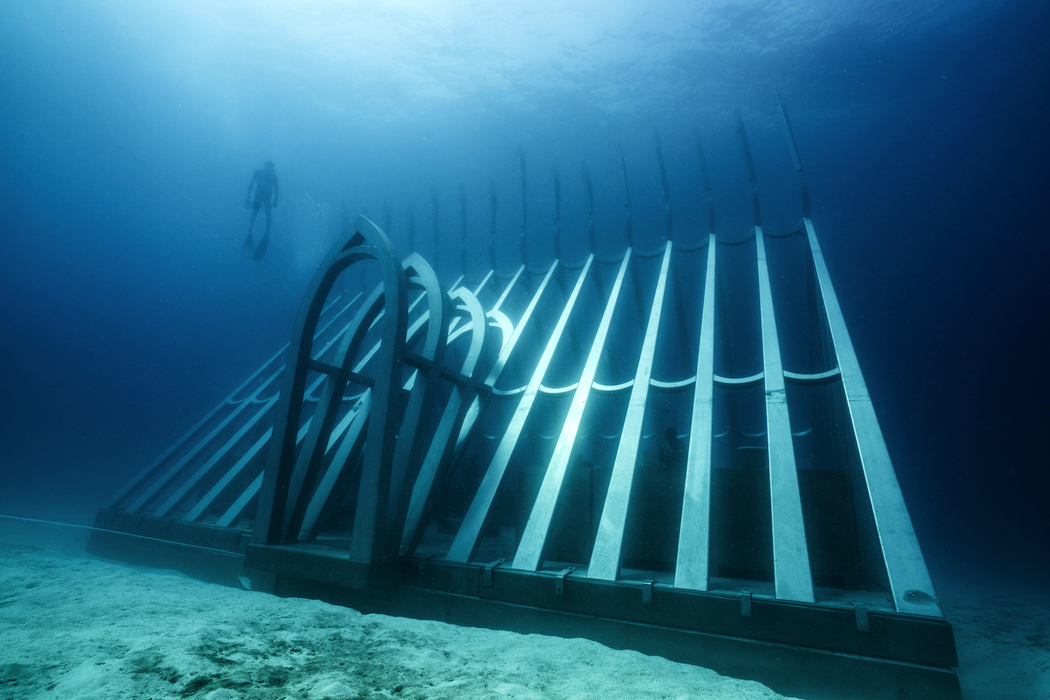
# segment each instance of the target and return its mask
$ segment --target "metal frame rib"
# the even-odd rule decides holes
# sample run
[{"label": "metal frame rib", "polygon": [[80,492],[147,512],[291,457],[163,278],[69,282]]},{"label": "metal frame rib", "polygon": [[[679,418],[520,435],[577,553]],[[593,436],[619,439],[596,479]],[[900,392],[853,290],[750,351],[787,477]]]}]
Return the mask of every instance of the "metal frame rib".
[{"label": "metal frame rib", "polygon": [[755,226],[762,336],[768,455],[773,541],[774,583],[777,598],[814,603],[814,596],[789,415],[783,369],[780,352],[762,226]]},{"label": "metal frame rib", "polygon": [[929,616],[944,617],[938,606],[911,602],[908,592],[917,591],[935,598],[935,591],[898,483],[884,438],[878,421],[811,221],[805,217],[804,223],[841,377],[861,463],[895,607],[898,611]]},{"label": "metal frame rib", "polygon": [[684,493],[675,572],[675,587],[707,590],[709,577],[711,490],[713,431],[714,353],[716,255],[716,236],[712,233],[709,237],[706,274],[688,451]]},{"label": "metal frame rib", "polygon": [[504,434],[460,528],[446,557],[450,561],[468,562],[476,550],[480,533],[496,493],[539,392],[543,378],[550,364],[595,257],[592,252],[588,257],[545,348],[537,366]]},{"label": "metal frame rib", "polygon": [[637,368],[604,506],[588,569],[588,577],[613,581],[618,577],[630,497],[642,435],[643,424],[669,268],[673,250],[673,241],[667,241]]},{"label": "metal frame rib", "polygon": [[605,348],[609,330],[627,269],[631,258],[631,252],[629,248],[622,260],[602,317],[552,456],[547,468],[537,497],[512,564],[514,568],[536,571],[539,566],[544,547],[586,406],[602,354]]}]

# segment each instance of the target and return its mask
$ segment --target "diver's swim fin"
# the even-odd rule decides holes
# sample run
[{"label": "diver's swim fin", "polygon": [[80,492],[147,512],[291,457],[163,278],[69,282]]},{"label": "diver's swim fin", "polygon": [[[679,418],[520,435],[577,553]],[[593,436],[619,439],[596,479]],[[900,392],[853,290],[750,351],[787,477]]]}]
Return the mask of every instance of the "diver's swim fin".
[{"label": "diver's swim fin", "polygon": [[255,249],[253,260],[255,261],[261,261],[267,251],[269,234],[267,232]]},{"label": "diver's swim fin", "polygon": [[243,257],[248,258],[252,257],[253,250],[254,246],[253,245],[252,234],[253,233],[249,232],[247,238],[246,238],[242,248],[242,253]]}]

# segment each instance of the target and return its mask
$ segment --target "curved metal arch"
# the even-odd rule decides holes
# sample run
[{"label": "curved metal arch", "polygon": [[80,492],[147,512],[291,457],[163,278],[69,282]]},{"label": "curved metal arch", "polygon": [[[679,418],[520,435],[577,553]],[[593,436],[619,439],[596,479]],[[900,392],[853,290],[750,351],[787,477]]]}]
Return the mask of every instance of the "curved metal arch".
[{"label": "curved metal arch", "polygon": [[[400,512],[406,508],[404,492],[414,480],[416,462],[413,458],[422,448],[422,440],[416,438],[421,413],[432,401],[447,343],[450,315],[450,300],[430,265],[418,253],[412,253],[402,262],[402,267],[409,276],[413,287],[420,286],[424,289],[428,306],[426,313],[420,320],[426,322],[426,332],[420,357],[424,362],[417,370],[408,401],[404,411],[393,459],[389,500],[389,514],[393,525],[401,520]],[[394,525],[391,529],[391,536],[395,540],[400,536],[400,530]],[[391,554],[396,554],[398,541],[390,541]]]},{"label": "curved metal arch", "polygon": [[[365,436],[364,430],[370,415],[373,391],[369,389],[353,397],[355,403],[343,420],[337,436],[328,441],[329,449],[340,443],[324,472],[313,476],[317,486],[303,490],[306,496],[296,507],[303,510],[303,517],[291,520],[287,529],[287,539],[309,540],[317,535],[317,527],[337,505],[346,485],[355,475]],[[435,302],[434,297],[442,293],[436,276],[425,261],[417,255],[411,255],[400,264],[407,274],[407,290],[423,289],[429,308],[406,330],[405,348],[413,347],[422,333],[426,331],[422,356],[432,361],[440,360],[445,344],[441,327],[447,314],[440,301]],[[359,371],[374,358],[380,347],[374,347],[360,360],[361,348],[368,332],[378,319],[383,308],[382,286],[376,288],[346,331],[336,354],[337,364],[347,363]],[[416,420],[408,420],[410,415],[418,416],[419,411],[410,407],[400,425],[400,436],[395,447],[391,493],[391,509],[396,503],[395,495],[399,492],[397,476],[399,467],[403,470],[408,454],[404,445],[410,445]],[[411,386],[414,396],[425,390],[426,379],[418,383],[418,372],[404,387]],[[437,323],[430,323],[431,317],[437,317]]]},{"label": "curved metal arch", "polygon": [[[413,483],[410,498],[407,502],[404,518],[399,518],[395,524],[401,531],[400,553],[405,554],[414,549],[422,535],[421,525],[428,520],[426,515],[434,484],[441,483],[451,464],[456,441],[453,437],[459,433],[467,410],[477,393],[477,387],[472,384],[462,385],[457,382],[451,394],[429,445],[426,455]],[[467,311],[471,319],[470,323],[458,329],[457,334],[471,331],[471,342],[459,371],[461,375],[473,378],[486,338],[488,325],[483,308],[473,293],[461,287],[450,293],[450,297],[463,303],[457,310]]]},{"label": "curved metal arch", "polygon": [[[413,254],[402,261],[401,266],[407,276],[407,290],[422,290],[428,308],[405,332],[405,356],[414,357],[406,348],[415,346],[424,333],[422,355],[414,356],[426,361],[424,374],[414,373],[403,388],[412,388],[406,408],[397,412],[402,416],[392,469],[389,512],[395,513],[406,472],[411,473],[412,445],[422,407],[427,405],[428,382],[436,375],[446,344],[447,303],[442,303],[440,297],[443,293],[435,273],[420,256]],[[354,477],[365,435],[364,427],[370,419],[374,392],[370,388],[356,398],[355,405],[342,421],[341,442],[323,475],[315,475],[316,487],[303,492],[309,494],[309,504],[301,521],[292,521],[287,538],[309,539],[316,535],[317,527],[337,505],[346,484]],[[361,345],[367,332],[379,317],[382,307],[381,289],[376,289],[346,332],[336,357],[340,363],[356,360],[358,369],[375,357],[378,345],[358,361]],[[330,450],[337,440],[329,440]]]},{"label": "curved metal arch", "polygon": [[[357,262],[373,260],[379,263],[384,312],[381,323],[381,356],[376,368],[367,438],[364,454],[352,553],[355,558],[371,560],[376,552],[377,524],[385,522],[386,499],[393,453],[396,412],[390,410],[390,403],[395,397],[401,377],[407,321],[407,289],[404,271],[394,256],[390,239],[373,223],[362,215],[344,230],[314,275],[296,319],[288,352],[287,367],[276,412],[271,447],[264,473],[253,535],[254,542],[269,544],[281,542],[286,532],[287,515],[295,503],[289,501],[289,489],[296,463],[296,439],[302,415],[308,370],[315,369],[328,373],[332,392],[325,392],[330,401],[339,401],[350,374],[352,353],[348,352],[340,366],[321,365],[313,360],[313,341],[318,320],[326,299],[340,273]],[[319,449],[322,455],[336,417],[336,410],[326,410],[311,444],[303,444],[302,451],[315,459]]]},{"label": "curved metal arch", "polygon": [[[288,501],[282,538],[286,540],[307,539],[337,483],[342,477],[355,442],[360,438],[361,424],[354,424],[358,431],[336,428],[335,433],[342,436],[342,441],[327,468],[323,469],[323,456],[333,445],[332,430],[326,433],[323,443],[319,442],[321,427],[324,421],[322,412],[334,410],[336,405],[345,398],[345,385],[340,389],[338,398],[329,395],[335,388],[332,377],[322,379],[322,396],[315,399],[307,392],[303,399],[317,401],[318,405],[292,474],[288,491]],[[384,304],[383,285],[378,285],[363,304],[344,333],[334,355],[333,367],[353,367],[367,333],[380,317]],[[358,395],[351,413],[361,412],[360,421],[367,417],[371,404],[371,388],[360,404],[362,396]],[[308,444],[313,451],[309,454],[305,448]],[[354,433],[352,437],[344,432]]]}]

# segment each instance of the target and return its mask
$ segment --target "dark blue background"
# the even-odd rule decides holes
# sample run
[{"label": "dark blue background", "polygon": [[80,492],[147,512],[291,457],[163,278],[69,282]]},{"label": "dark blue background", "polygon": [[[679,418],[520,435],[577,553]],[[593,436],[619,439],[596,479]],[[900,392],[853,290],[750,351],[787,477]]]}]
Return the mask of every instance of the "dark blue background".
[{"label": "dark blue background", "polygon": [[[319,101],[352,104],[361,95],[269,71],[272,37],[258,40],[259,79],[245,88],[234,117],[212,98],[222,90],[206,84],[223,66],[197,66],[194,80],[173,75],[148,36],[133,36],[112,13],[86,3],[44,2],[0,9],[0,445],[0,513],[89,520],[98,504],[185,430],[286,341],[301,294],[336,231],[339,218],[364,213],[381,222],[384,201],[395,215],[392,236],[404,246],[406,206],[414,206],[418,238],[430,237],[430,186],[440,190],[445,235],[453,236],[456,185],[468,187],[471,236],[484,234],[487,178],[496,179],[508,247],[517,235],[517,145],[522,143],[530,163],[530,209],[548,211],[547,165],[562,169],[566,230],[583,231],[577,164],[586,159],[594,176],[600,231],[611,231],[621,206],[614,142],[621,141],[636,174],[632,184],[641,235],[659,235],[659,184],[652,156],[652,129],[661,130],[680,231],[705,232],[690,129],[700,126],[711,163],[721,230],[744,231],[748,220],[747,182],[733,132],[732,108],[743,108],[773,229],[795,223],[794,181],[776,111],[772,85],[778,85],[791,114],[814,201],[813,217],[921,543],[935,570],[1028,581],[1046,590],[1050,514],[1047,449],[1050,390],[1047,369],[1047,204],[1050,200],[1049,13],[1044,4],[1014,0],[951,16],[947,3],[916,29],[906,8],[811,35],[807,41],[777,40],[774,52],[686,49],[641,75],[616,64],[548,88],[510,74],[508,91],[482,91],[435,106],[393,91],[396,116],[320,109]],[[251,173],[267,157],[276,160],[282,194],[269,255],[261,265],[240,258],[247,213],[239,205]],[[763,9],[725,10],[722,32],[746,42],[765,31]],[[616,86],[618,70],[631,84],[655,86],[615,101],[587,89],[589,81]]]}]

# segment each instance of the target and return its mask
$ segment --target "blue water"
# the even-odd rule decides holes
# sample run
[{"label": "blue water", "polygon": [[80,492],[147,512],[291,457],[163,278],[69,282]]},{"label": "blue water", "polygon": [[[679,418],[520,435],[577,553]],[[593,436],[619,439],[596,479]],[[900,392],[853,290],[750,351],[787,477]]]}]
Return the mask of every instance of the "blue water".
[{"label": "blue water", "polygon": [[[748,181],[734,131],[733,110],[739,106],[750,135],[768,227],[782,230],[798,221],[797,181],[784,140],[774,86],[789,108],[813,201],[812,214],[923,549],[936,571],[968,571],[1047,584],[1048,498],[1047,241],[1050,147],[1050,9],[1040,2],[668,2],[653,10],[643,3],[347,3],[42,0],[0,5],[0,512],[89,518],[97,506],[287,341],[301,295],[345,216],[370,215],[406,251],[409,206],[423,253],[431,253],[431,187],[438,193],[443,241],[458,237],[459,184],[467,195],[470,244],[480,250],[488,229],[488,179],[497,183],[502,259],[512,256],[520,232],[519,145],[529,162],[529,227],[538,259],[552,253],[550,164],[559,168],[569,252],[583,250],[581,161],[587,161],[594,181],[597,229],[605,245],[622,246],[622,193],[615,144],[621,142],[628,161],[638,236],[656,242],[664,222],[652,131],[661,134],[679,235],[707,234],[692,129],[701,130],[711,170],[720,231],[743,233],[750,224]],[[267,258],[259,264],[240,256],[248,215],[241,205],[250,176],[267,159],[275,160],[281,193]]]}]

